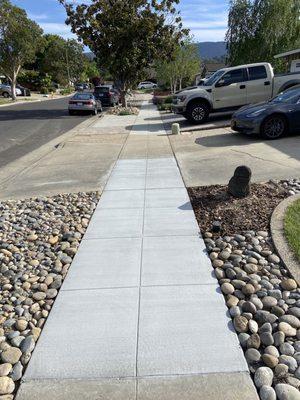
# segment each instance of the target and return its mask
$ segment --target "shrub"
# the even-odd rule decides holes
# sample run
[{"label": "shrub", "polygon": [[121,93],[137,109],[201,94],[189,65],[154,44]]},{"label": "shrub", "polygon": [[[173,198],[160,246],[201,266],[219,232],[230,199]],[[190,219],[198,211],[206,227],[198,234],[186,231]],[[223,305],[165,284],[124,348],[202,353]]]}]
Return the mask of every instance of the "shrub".
[{"label": "shrub", "polygon": [[165,104],[172,104],[173,100],[173,97],[172,96],[168,96],[165,100],[165,102],[164,100]]}]

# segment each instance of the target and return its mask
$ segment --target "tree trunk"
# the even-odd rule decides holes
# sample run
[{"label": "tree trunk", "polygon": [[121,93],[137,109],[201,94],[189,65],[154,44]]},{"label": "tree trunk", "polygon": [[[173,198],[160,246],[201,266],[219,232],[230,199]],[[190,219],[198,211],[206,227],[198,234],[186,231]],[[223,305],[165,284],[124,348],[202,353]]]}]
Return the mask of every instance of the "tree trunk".
[{"label": "tree trunk", "polygon": [[127,108],[127,98],[126,96],[127,92],[127,88],[125,83],[124,82],[121,86],[121,97],[122,107]]},{"label": "tree trunk", "polygon": [[127,108],[127,98],[126,96],[127,92],[126,90],[122,90],[121,93],[121,97],[122,107]]},{"label": "tree trunk", "polygon": [[179,78],[179,90],[182,90],[182,78]]},{"label": "tree trunk", "polygon": [[16,77],[15,74],[11,80],[11,92],[12,100],[15,101],[17,99],[16,94]]}]

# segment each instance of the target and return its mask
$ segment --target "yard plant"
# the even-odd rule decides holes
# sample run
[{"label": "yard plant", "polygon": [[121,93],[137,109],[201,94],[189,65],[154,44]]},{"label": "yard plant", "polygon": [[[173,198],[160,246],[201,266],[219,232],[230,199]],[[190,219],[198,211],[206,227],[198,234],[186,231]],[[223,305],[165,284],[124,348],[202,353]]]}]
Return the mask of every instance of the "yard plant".
[{"label": "yard plant", "polygon": [[299,260],[300,262],[300,200],[297,200],[288,208],[285,217],[284,225],[285,233],[287,239],[290,246]]}]

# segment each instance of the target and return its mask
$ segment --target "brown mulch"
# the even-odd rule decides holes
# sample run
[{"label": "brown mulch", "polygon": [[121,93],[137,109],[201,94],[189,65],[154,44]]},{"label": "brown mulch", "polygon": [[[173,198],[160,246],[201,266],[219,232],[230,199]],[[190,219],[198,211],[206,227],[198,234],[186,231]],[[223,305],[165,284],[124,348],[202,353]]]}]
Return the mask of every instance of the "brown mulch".
[{"label": "brown mulch", "polygon": [[271,216],[274,209],[284,198],[288,197],[287,191],[272,182],[259,184],[252,183],[251,187],[251,193],[248,197],[240,199],[235,198],[227,193],[227,186],[219,185],[189,188],[188,190],[198,223],[202,232],[211,231],[213,222],[216,221],[221,221],[221,234],[233,234],[248,230],[268,230]]}]

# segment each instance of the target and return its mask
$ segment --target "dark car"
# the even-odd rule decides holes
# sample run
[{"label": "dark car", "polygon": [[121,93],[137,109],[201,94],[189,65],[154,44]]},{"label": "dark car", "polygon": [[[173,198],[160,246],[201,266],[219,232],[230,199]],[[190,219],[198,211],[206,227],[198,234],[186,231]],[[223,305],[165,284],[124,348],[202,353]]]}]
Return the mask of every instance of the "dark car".
[{"label": "dark car", "polygon": [[17,85],[16,88],[18,88],[21,92],[22,93],[21,96],[30,97],[31,95],[31,93],[29,89],[24,87],[20,85]]},{"label": "dark car", "polygon": [[70,115],[74,115],[79,112],[86,112],[90,113],[96,116],[98,112],[102,112],[102,106],[101,101],[96,99],[93,94],[89,93],[76,93],[69,101],[68,109]]},{"label": "dark car", "polygon": [[102,105],[105,106],[114,106],[119,104],[120,102],[120,94],[118,90],[113,88],[111,85],[103,85],[99,86],[94,87],[94,96],[101,101]]},{"label": "dark car", "polygon": [[269,101],[267,102],[251,105],[243,107],[233,114],[231,124],[231,128],[235,131],[242,132],[248,134],[260,134],[267,139],[276,139],[281,137],[288,133],[300,133],[300,87],[298,86],[290,89],[278,95]]}]

